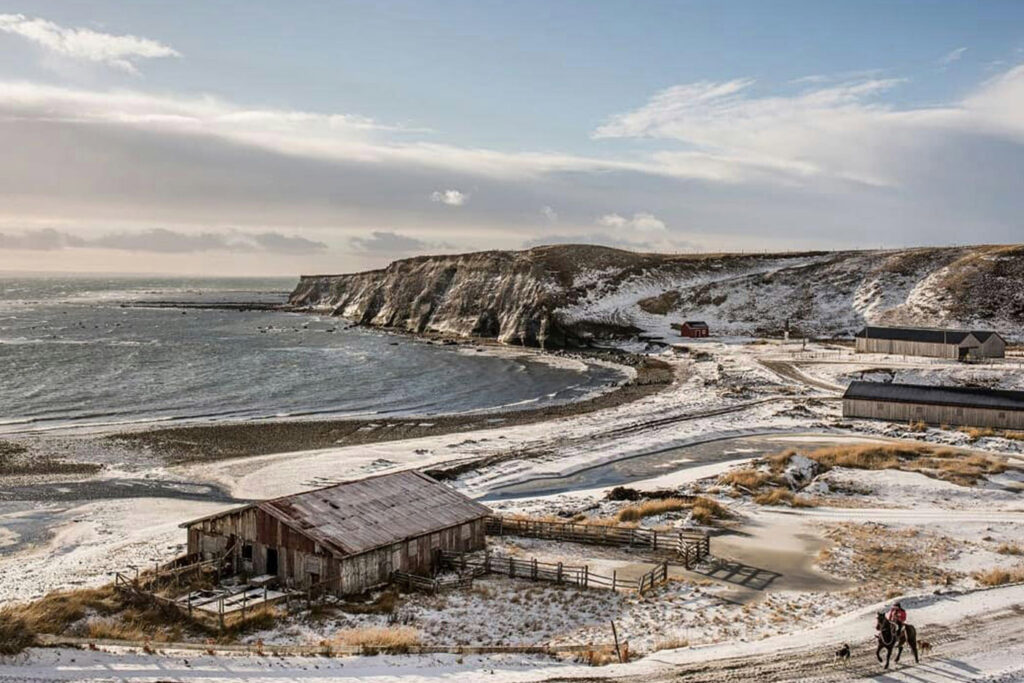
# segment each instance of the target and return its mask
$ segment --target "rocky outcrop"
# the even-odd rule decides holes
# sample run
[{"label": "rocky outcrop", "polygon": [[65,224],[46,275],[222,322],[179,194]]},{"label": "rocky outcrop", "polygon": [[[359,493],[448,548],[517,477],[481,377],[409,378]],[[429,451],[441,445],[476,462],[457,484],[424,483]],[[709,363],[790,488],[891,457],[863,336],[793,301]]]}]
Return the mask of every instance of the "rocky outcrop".
[{"label": "rocky outcrop", "polygon": [[562,245],[512,252],[494,251],[459,255],[425,256],[397,261],[381,270],[345,275],[303,276],[292,294],[290,305],[339,315],[367,325],[455,335],[489,337],[508,343],[553,347],[583,345],[596,338],[658,333],[683,317],[708,319],[716,333],[769,334],[778,332],[788,319],[800,331],[823,336],[848,334],[867,322],[885,324],[984,326],[1002,330],[1009,338],[1019,338],[1024,315],[1024,248],[988,246],[865,251],[768,254],[669,255],[643,254],[587,245]]}]

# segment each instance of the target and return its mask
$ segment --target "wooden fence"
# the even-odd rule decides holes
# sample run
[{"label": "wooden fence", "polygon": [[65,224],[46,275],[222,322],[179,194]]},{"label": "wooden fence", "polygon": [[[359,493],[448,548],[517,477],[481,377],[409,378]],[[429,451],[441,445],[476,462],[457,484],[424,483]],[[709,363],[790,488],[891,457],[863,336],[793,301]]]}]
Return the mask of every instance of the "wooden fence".
[{"label": "wooden fence", "polygon": [[498,574],[510,577],[572,585],[584,588],[605,588],[613,590],[631,590],[642,594],[667,580],[669,566],[664,562],[659,564],[638,578],[632,579],[619,576],[616,570],[609,576],[592,572],[588,565],[581,566],[541,562],[536,559],[518,559],[508,556],[492,556],[489,552],[472,554],[442,550],[438,552],[439,568],[456,571],[461,576],[479,576],[489,574]]},{"label": "wooden fence", "polygon": [[688,570],[710,554],[710,538],[707,533],[694,531],[660,531],[643,528],[544,520],[499,516],[492,516],[487,519],[486,534],[494,536],[508,535],[564,541],[577,543],[641,548],[678,554]]},{"label": "wooden fence", "polygon": [[472,588],[474,574],[471,572],[465,575],[447,578],[434,578],[398,571],[392,573],[392,580],[396,585],[403,586],[409,591],[414,590],[435,594],[443,590],[449,590],[459,588]]}]

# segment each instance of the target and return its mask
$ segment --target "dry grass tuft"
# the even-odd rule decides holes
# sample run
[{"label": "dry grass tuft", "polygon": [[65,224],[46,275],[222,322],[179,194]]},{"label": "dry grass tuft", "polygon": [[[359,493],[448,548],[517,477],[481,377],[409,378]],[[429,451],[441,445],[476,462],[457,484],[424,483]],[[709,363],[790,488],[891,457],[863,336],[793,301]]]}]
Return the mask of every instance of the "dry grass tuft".
[{"label": "dry grass tuft", "polygon": [[1004,543],[997,548],[997,553],[1005,555],[1012,555],[1017,556],[1024,555],[1024,546]]},{"label": "dry grass tuft", "polygon": [[1024,564],[1019,566],[1007,569],[999,568],[994,568],[989,570],[977,572],[973,574],[974,578],[983,585],[988,586],[999,586],[1013,583],[1024,582]]},{"label": "dry grass tuft", "polygon": [[35,633],[24,618],[16,613],[11,608],[0,609],[0,655],[9,655],[18,654],[26,648],[35,644]]},{"label": "dry grass tuft", "polygon": [[620,510],[616,516],[617,521],[622,522],[633,522],[647,517],[660,515],[666,513],[679,511],[689,507],[686,502],[678,498],[669,498],[661,500],[648,500],[638,504],[625,507]]},{"label": "dry grass tuft", "polygon": [[420,645],[421,641],[419,630],[409,626],[393,626],[391,627],[367,627],[348,629],[340,631],[333,640],[334,644],[342,646],[356,646],[373,650],[382,650],[390,652],[406,652],[412,647]]},{"label": "dry grass tuft", "polygon": [[61,634],[72,624],[82,619],[90,611],[102,614],[112,614],[123,607],[111,586],[106,586],[101,588],[51,592],[37,601],[11,608],[11,612],[25,621],[29,629],[37,633]]},{"label": "dry grass tuft", "polygon": [[674,637],[672,638],[665,638],[655,642],[652,647],[652,652],[656,651],[678,649],[689,647],[689,642],[687,639],[679,637]]},{"label": "dry grass tuft", "polygon": [[918,433],[927,431],[928,425],[923,421],[912,421],[908,426],[908,431]]},{"label": "dry grass tuft", "polygon": [[[1008,467],[1006,460],[998,457],[978,454],[966,455],[955,450],[908,442],[892,444],[846,445],[816,449],[804,455],[818,463],[826,470],[836,467],[872,470],[890,469],[916,472],[964,486],[975,485],[983,475],[1003,473]],[[789,450],[769,457],[767,461],[774,472],[781,472],[796,451]]]},{"label": "dry grass tuft", "polygon": [[693,520],[701,524],[707,525],[718,519],[729,519],[732,515],[727,508],[714,500],[703,496],[699,496],[695,500],[692,507],[691,513]]},{"label": "dry grass tuft", "polygon": [[769,482],[771,478],[768,473],[752,468],[745,468],[741,469],[734,469],[722,475],[719,480],[719,484],[745,488],[750,491],[756,491]]},{"label": "dry grass tuft", "polygon": [[963,428],[959,430],[968,435],[970,441],[975,442],[981,438],[994,436],[995,432],[992,428],[985,427],[987,428],[967,427],[969,428]]},{"label": "dry grass tuft", "polygon": [[791,507],[814,507],[815,503],[810,499],[794,494],[790,489],[774,488],[754,497],[754,502],[761,505],[776,506],[787,505]]}]

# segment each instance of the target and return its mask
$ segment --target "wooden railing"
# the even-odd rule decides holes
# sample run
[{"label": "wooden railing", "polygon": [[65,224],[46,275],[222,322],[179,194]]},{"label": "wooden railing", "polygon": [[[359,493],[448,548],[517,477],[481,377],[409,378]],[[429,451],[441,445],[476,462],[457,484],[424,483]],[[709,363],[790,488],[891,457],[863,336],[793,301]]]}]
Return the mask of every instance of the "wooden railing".
[{"label": "wooden railing", "polygon": [[640,548],[675,553],[679,555],[688,569],[694,566],[710,554],[710,537],[705,532],[676,530],[670,531],[659,531],[645,528],[532,519],[500,516],[490,516],[486,523],[486,534],[494,536],[507,535],[547,539],[579,543]]}]

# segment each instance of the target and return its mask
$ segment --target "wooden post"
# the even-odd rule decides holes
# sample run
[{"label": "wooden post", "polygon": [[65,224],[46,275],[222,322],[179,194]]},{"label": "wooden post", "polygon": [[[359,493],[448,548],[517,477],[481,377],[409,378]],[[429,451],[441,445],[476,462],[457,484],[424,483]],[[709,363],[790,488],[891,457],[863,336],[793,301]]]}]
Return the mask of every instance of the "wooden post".
[{"label": "wooden post", "polygon": [[557,566],[557,583],[560,584],[562,583],[562,578],[563,566],[562,562],[559,562]]},{"label": "wooden post", "polygon": [[585,588],[589,586],[589,565],[584,565],[583,584]]},{"label": "wooden post", "polygon": [[611,623],[616,652],[620,664],[623,662],[622,655],[617,634],[617,630],[613,619]]},{"label": "wooden post", "polygon": [[612,590],[615,591],[617,586],[617,570],[613,570]]},{"label": "wooden post", "polygon": [[224,612],[224,601],[223,597],[219,599],[218,603],[219,623],[221,632],[225,629]]},{"label": "wooden post", "polygon": [[657,550],[658,546],[657,541],[657,537],[658,533],[656,529],[653,533],[652,541],[653,545],[653,550]]},{"label": "wooden post", "polygon": [[491,569],[490,564],[490,551],[485,549],[484,566],[484,573],[489,574]]},{"label": "wooden post", "polygon": [[532,574],[531,579],[535,581],[537,580],[538,573],[537,568],[537,559],[533,557],[532,564]]}]

